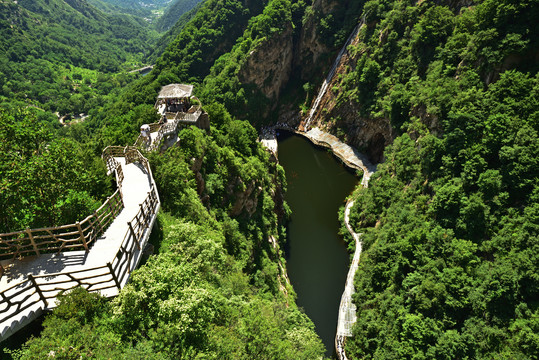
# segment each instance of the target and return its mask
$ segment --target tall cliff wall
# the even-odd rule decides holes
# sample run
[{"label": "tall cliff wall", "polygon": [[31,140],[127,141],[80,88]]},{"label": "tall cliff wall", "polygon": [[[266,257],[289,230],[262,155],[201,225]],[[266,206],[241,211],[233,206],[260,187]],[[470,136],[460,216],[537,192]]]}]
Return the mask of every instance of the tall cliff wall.
[{"label": "tall cliff wall", "polygon": [[[514,44],[512,50],[502,53],[495,49],[502,42],[486,41],[470,29],[463,31],[460,39],[454,38],[446,43],[455,29],[465,27],[468,19],[475,19],[488,28],[490,14],[484,19],[474,11],[479,2],[471,0],[451,0],[419,1],[412,5],[399,2],[376,8],[363,9],[363,3],[344,0],[315,0],[312,6],[305,9],[302,20],[292,20],[293,26],[279,35],[271,37],[252,54],[241,70],[241,82],[255,85],[269,101],[263,117],[297,126],[304,121],[308,113],[305,108],[312,107],[316,93],[329,70],[346,37],[363,15],[366,23],[342,59],[309,125],[319,127],[362,151],[375,163],[382,161],[384,148],[402,131],[401,126],[412,119],[418,119],[436,135],[442,131],[441,119],[448,117],[441,94],[429,94],[428,76],[436,77],[435,72],[444,72],[457,81],[468,67],[477,68],[484,85],[497,81],[501,72],[516,68],[526,69],[538,56],[526,34],[519,34],[502,40]],[[470,41],[478,43],[475,48],[465,46]],[[438,47],[447,48],[434,57]],[[493,39],[499,39],[495,33],[489,33]]]},{"label": "tall cliff wall", "polygon": [[289,81],[292,69],[293,55],[294,46],[293,43],[293,31],[291,23],[286,26],[284,31],[268,38],[259,44],[249,53],[245,62],[238,72],[238,77],[241,83],[255,85],[258,90],[268,99],[275,103],[283,89]]},{"label": "tall cliff wall", "polygon": [[[338,137],[346,143],[359,149],[367,155],[373,163],[381,162],[385,146],[391,142],[394,136],[389,119],[385,117],[361,117],[360,112],[361,104],[353,101],[341,94],[341,83],[343,78],[356,67],[358,59],[346,50],[338,63],[335,74],[329,83],[327,90],[321,100],[310,122],[310,127],[318,127]],[[351,42],[350,46],[357,46],[359,42],[359,34]]]},{"label": "tall cliff wall", "polygon": [[[349,32],[355,25],[358,16],[347,13],[352,5],[349,0],[315,0],[311,7],[307,8],[301,22],[293,21],[286,25],[283,31],[269,35],[248,54],[238,73],[238,78],[241,83],[255,88],[267,99],[267,108],[261,112],[264,118],[269,116],[278,112],[277,121],[289,123],[294,126],[299,126],[304,116],[300,113],[296,96],[305,96],[301,85],[308,83],[314,88],[326,77],[327,73]],[[374,162],[379,162],[384,148],[392,139],[391,127],[387,119],[358,118],[358,105],[351,102],[337,102],[337,94],[328,90],[321,103],[312,123],[337,136],[342,140],[366,152]],[[339,65],[335,76],[329,88],[336,86],[338,81],[357,60],[345,55]],[[283,93],[293,96],[283,97]],[[331,31],[326,28],[332,26]]]}]

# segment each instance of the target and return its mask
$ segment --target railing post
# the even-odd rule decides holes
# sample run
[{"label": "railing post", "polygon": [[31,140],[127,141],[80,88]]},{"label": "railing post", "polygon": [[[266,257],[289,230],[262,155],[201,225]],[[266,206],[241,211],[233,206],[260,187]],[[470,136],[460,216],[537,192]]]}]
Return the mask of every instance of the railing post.
[{"label": "railing post", "polygon": [[48,303],[45,297],[40,289],[37,284],[33,275],[32,274],[28,274],[28,277],[30,281],[36,290],[40,298],[43,302],[46,308],[47,306],[48,308]]},{"label": "railing post", "polygon": [[79,233],[81,241],[85,249],[85,251],[89,251],[89,250],[86,239],[84,235],[81,227],[80,222],[77,221],[76,223]]},{"label": "railing post", "polygon": [[98,215],[97,211],[94,211],[94,214],[93,214],[95,222],[93,223],[98,225],[95,227],[98,232],[99,235],[101,235],[104,231],[103,227]]},{"label": "railing post", "polygon": [[123,191],[121,187],[119,189],[120,199],[119,203],[121,203],[121,206],[122,208],[126,206],[125,205],[123,195]]},{"label": "railing post", "polygon": [[40,252],[35,243],[32,233],[31,229],[28,228],[25,230],[28,235],[30,241],[33,248],[37,255],[40,255]]},{"label": "railing post", "polygon": [[113,270],[112,266],[110,262],[107,262],[107,266],[109,269],[111,275],[118,289],[121,290],[121,286],[117,277]]},{"label": "railing post", "polygon": [[147,192],[148,205],[150,216],[150,218],[152,213],[153,215],[153,207],[154,209],[153,203],[153,199],[152,192],[150,191]]},{"label": "railing post", "polygon": [[139,239],[138,239],[130,221],[129,223],[128,221],[128,225],[131,232],[134,238],[135,242],[136,245],[139,251],[141,250],[141,245],[140,247]]},{"label": "railing post", "polygon": [[155,210],[156,200],[153,189],[152,190],[148,192],[149,204],[149,206],[152,216],[155,214]]},{"label": "railing post", "polygon": [[116,217],[119,213],[122,207],[123,203],[122,195],[121,190],[120,190],[115,198],[114,207],[114,217]]},{"label": "railing post", "polygon": [[139,204],[140,208],[142,214],[144,219],[146,218],[146,215],[143,208],[143,204]]},{"label": "railing post", "polygon": [[[107,197],[107,202],[106,200],[107,207],[106,205],[107,213],[107,217],[108,219],[109,215],[113,217],[114,219],[115,215],[114,210],[112,202],[112,196],[108,196],[110,197]],[[110,223],[106,223],[108,224],[104,226],[108,226],[109,224]],[[111,223],[113,221],[112,219]]]}]

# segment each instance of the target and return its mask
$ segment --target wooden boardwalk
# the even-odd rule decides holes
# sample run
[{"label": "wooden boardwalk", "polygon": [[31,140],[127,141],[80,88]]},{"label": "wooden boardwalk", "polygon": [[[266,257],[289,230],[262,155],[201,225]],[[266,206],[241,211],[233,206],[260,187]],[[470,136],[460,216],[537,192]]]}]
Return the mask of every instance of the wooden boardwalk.
[{"label": "wooden boardwalk", "polygon": [[[152,174],[147,160],[134,147],[110,147],[104,150],[104,159],[110,173],[115,172],[119,187],[118,192],[101,207],[107,210],[89,217],[82,222],[91,224],[82,228],[78,222],[79,233],[71,231],[57,234],[57,228],[26,230],[27,237],[35,250],[32,256],[14,256],[10,259],[0,261],[5,271],[0,280],[0,341],[4,340],[37,317],[45,310],[54,308],[57,295],[61,292],[79,286],[108,297],[116,296],[127,282],[130,274],[138,266],[157,214],[160,203]],[[41,238],[47,240],[47,247],[42,249],[57,249],[50,238],[57,242],[61,243],[60,250],[53,253],[40,253],[40,245],[35,243]],[[73,232],[79,244],[74,244],[83,250],[63,251],[65,244],[72,244],[73,240],[66,240]],[[15,241],[6,239],[8,234],[0,234],[3,243],[15,248]],[[95,234],[106,217],[111,217],[106,228],[102,227],[97,237]],[[112,199],[122,199],[118,207]],[[22,254],[24,247],[19,246],[17,250]],[[70,225],[59,228],[69,230]],[[20,244],[20,232],[17,240]]]}]

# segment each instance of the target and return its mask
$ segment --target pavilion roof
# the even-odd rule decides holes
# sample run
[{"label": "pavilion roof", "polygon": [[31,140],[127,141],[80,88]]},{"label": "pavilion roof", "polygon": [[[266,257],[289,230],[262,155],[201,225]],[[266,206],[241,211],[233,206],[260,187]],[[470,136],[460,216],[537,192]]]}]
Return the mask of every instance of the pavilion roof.
[{"label": "pavilion roof", "polygon": [[192,96],[193,85],[179,84],[168,84],[170,85],[163,86],[158,96],[158,99],[179,98],[187,98]]}]

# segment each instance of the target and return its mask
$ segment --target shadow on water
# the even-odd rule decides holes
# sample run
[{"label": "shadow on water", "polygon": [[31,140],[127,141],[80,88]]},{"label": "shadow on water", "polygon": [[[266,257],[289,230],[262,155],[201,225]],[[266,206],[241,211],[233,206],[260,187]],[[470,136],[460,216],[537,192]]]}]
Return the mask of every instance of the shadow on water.
[{"label": "shadow on water", "polygon": [[343,291],[349,264],[349,258],[344,241],[338,234],[340,226],[338,219],[338,208],[344,205],[345,199],[359,182],[354,171],[348,170],[328,150],[315,146],[305,138],[281,131],[278,136],[279,146],[279,162],[284,168],[287,176],[288,188],[285,198],[292,210],[292,215],[288,225],[288,241],[285,250],[288,273],[298,297],[298,304],[314,322],[316,330],[326,347],[326,356],[334,355],[334,343],[340,299]]}]

